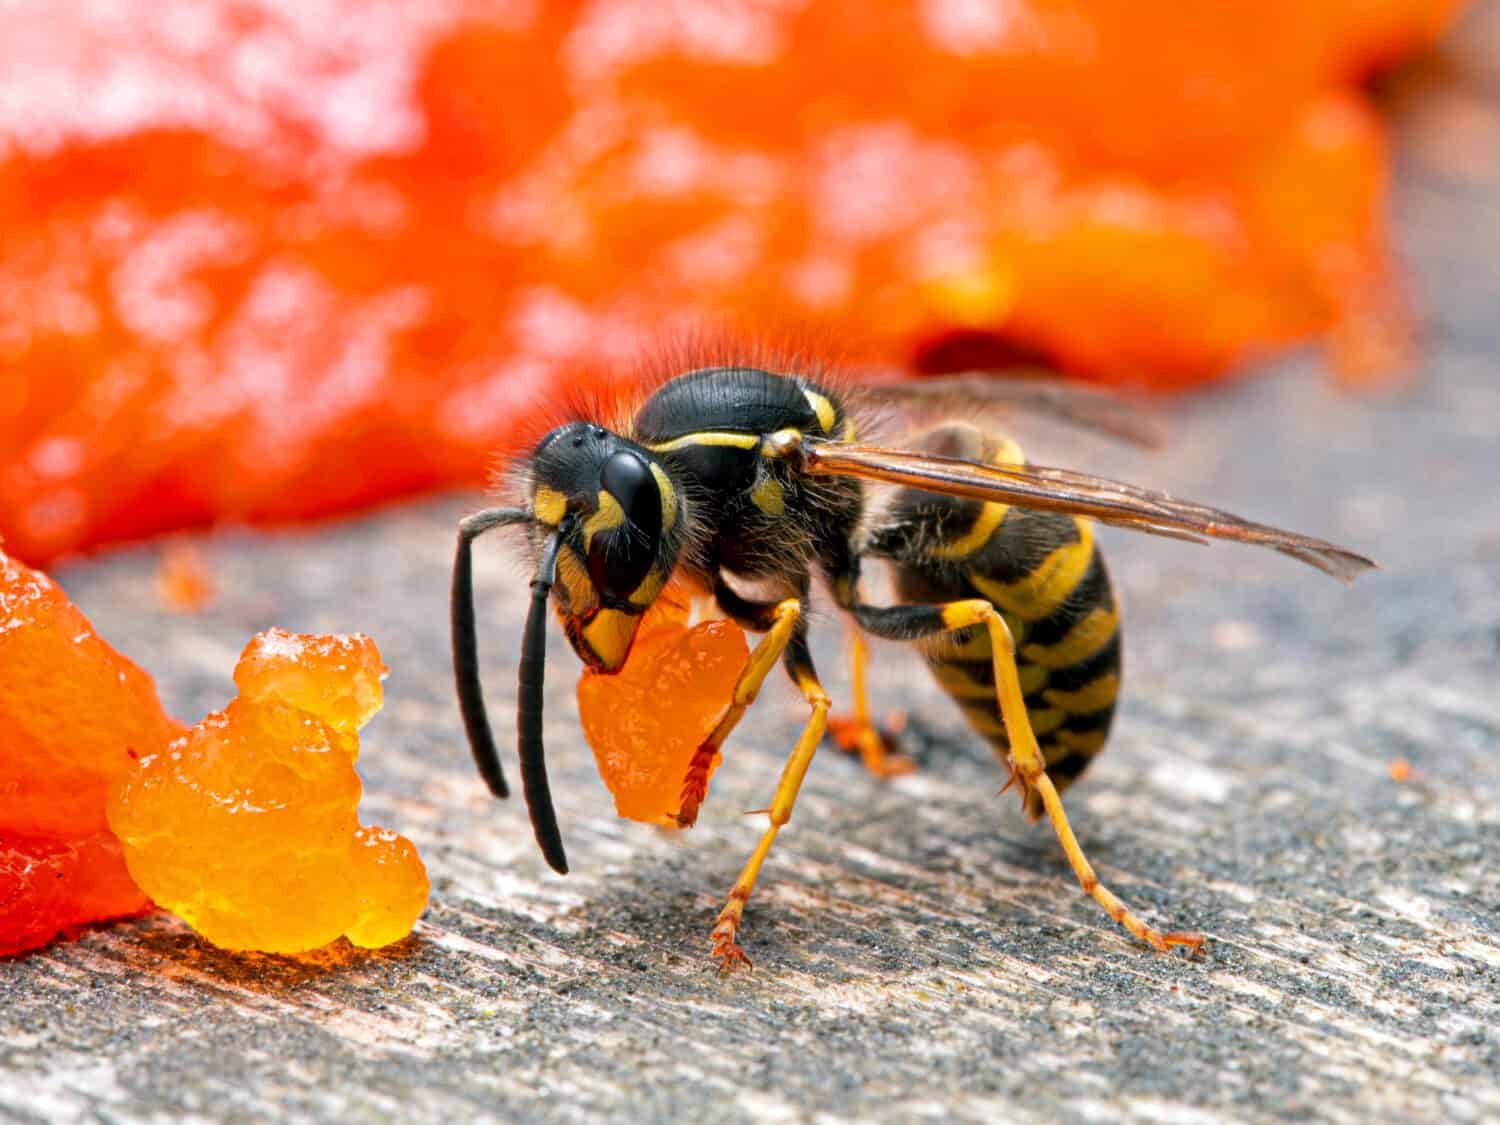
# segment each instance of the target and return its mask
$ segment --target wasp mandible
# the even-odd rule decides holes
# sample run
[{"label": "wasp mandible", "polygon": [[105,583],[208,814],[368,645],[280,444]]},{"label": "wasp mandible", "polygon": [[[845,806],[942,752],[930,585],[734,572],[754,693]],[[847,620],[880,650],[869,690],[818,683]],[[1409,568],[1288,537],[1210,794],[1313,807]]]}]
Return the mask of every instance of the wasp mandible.
[{"label": "wasp mandible", "polygon": [[[967,423],[940,424],[905,449],[863,444],[846,396],[818,378],[750,366],[714,366],[668,377],[627,419],[573,419],[550,430],[521,462],[522,505],[483,510],[460,523],[452,589],[452,633],[458,698],[473,757],[493,794],[509,794],[481,695],[472,586],[471,542],[492,527],[522,528],[535,560],[520,660],[517,726],[522,782],[536,839],[549,865],[565,874],[567,863],[548,784],[542,735],[545,622],[549,599],[576,653],[589,668],[608,674],[624,666],[642,616],[670,582],[689,584],[743,629],[760,635],[722,718],[694,760],[715,756],[777,662],[783,664],[811,712],[775,787],[768,826],[729,894],[711,933],[713,955],[726,970],[750,963],[737,940],[745,906],[776,836],[790,819],[801,783],[828,726],[831,701],[813,665],[805,611],[815,571],[860,632],[919,645],[939,682],[1000,755],[1033,820],[1047,815],[1082,886],[1119,924],[1157,949],[1201,947],[1201,934],[1154,930],[1100,882],[1072,831],[1058,794],[1103,746],[1119,685],[1119,621],[1091,520],[1189,540],[1225,539],[1271,547],[1347,582],[1374,563],[1344,548],[1127,484],[1062,469],[1030,466],[1014,444]],[[886,560],[893,567],[897,604],[873,605],[861,596],[861,564],[866,557]],[[881,755],[865,701],[862,642],[854,666],[856,713],[844,732]],[[685,792],[678,822],[692,824],[701,794]],[[873,506],[870,485],[897,486],[883,506]],[[970,396],[994,395],[969,382]]]}]

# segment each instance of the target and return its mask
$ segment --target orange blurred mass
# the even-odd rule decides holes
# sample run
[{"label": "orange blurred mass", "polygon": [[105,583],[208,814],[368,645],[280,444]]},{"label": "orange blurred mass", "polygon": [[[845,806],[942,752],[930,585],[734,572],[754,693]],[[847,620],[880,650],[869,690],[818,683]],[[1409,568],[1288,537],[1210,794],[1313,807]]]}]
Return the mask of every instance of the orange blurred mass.
[{"label": "orange blurred mass", "polygon": [[417,490],[483,481],[492,445],[558,381],[626,363],[673,331],[728,318],[757,332],[802,323],[839,342],[849,363],[934,369],[1029,355],[1088,378],[1185,387],[1280,346],[1321,338],[1343,371],[1361,379],[1401,361],[1409,319],[1390,262],[1384,214],[1389,165],[1384,126],[1357,83],[1370,72],[1432,42],[1457,14],[1459,0],[1239,0],[1198,6],[1163,0],[898,0],[886,4],[596,0],[592,3],[332,1],[302,12],[258,0],[77,7],[27,0],[6,10],[0,64],[10,75],[0,132],[0,532],[19,556],[39,562],[82,547],[222,520],[280,521],[325,515]]},{"label": "orange blurred mass", "polygon": [[164,545],[158,564],[157,587],[162,603],[169,609],[185,613],[196,612],[203,609],[212,601],[217,589],[200,550],[184,542],[174,542]]}]

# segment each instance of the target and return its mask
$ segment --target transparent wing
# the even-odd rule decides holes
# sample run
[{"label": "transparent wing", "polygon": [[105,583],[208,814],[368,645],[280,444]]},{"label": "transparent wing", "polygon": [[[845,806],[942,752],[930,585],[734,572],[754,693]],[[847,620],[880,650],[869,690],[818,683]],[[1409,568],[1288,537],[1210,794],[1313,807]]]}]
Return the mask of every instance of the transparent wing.
[{"label": "transparent wing", "polygon": [[1377,564],[1361,555],[1325,541],[1248,521],[1230,513],[1118,481],[1058,468],[981,465],[957,459],[866,445],[820,442],[803,447],[803,469],[811,475],[848,476],[982,500],[996,500],[1022,507],[1090,516],[1102,522],[1159,535],[1200,542],[1223,539],[1269,547],[1347,582]]},{"label": "transparent wing", "polygon": [[1166,426],[1161,416],[1143,400],[1103,388],[1066,381],[1044,373],[972,372],[887,383],[860,383],[855,391],[861,403],[905,423],[944,418],[961,418],[985,428],[986,419],[1001,421],[1026,413],[1053,419],[1142,447],[1159,448],[1166,443]]}]

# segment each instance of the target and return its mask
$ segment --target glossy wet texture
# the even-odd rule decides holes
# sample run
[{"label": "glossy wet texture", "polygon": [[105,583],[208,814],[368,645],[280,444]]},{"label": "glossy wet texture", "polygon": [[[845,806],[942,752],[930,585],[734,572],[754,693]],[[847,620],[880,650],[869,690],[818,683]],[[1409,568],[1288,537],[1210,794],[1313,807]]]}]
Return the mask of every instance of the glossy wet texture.
[{"label": "glossy wet texture", "polygon": [[[578,681],[578,718],[604,781],[614,799],[616,812],[622,817],[676,827],[695,751],[714,729],[728,707],[748,653],[744,632],[726,620],[705,621],[689,628],[687,604],[673,599],[670,591],[645,615],[630,655],[620,672],[606,675],[585,671]],[[714,754],[700,780],[705,791],[722,755]]]},{"label": "glossy wet texture", "polygon": [[377,828],[360,828],[357,810],[363,787],[353,765],[358,753],[358,730],[380,706],[383,663],[368,637],[295,635],[278,630],[257,636],[246,648],[234,675],[242,694],[222,711],[211,714],[168,748],[146,759],[114,787],[109,804],[109,825],[124,844],[129,872],[157,903],[178,915],[210,941],[226,949],[292,953],[315,949],[343,936],[360,945],[382,946],[405,937],[426,904],[428,881],[422,862],[408,840]]},{"label": "glossy wet texture", "polygon": [[159,751],[181,728],[163,711],[149,676],[105,642],[55,582],[0,552],[0,955],[46,944],[55,935],[93,921],[137,913],[151,905],[127,875],[118,847],[105,825],[105,807],[109,785],[132,769],[135,757]]}]

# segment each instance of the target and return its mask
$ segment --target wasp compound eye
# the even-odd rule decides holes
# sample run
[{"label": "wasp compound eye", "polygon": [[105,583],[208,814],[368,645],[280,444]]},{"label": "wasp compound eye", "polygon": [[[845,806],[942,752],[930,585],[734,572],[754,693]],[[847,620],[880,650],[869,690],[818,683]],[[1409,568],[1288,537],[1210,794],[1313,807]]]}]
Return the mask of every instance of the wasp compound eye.
[{"label": "wasp compound eye", "polygon": [[590,576],[598,589],[607,596],[624,599],[635,591],[645,578],[657,556],[662,532],[662,499],[657,480],[644,460],[634,452],[622,451],[611,455],[601,469],[598,511],[585,525]]}]

